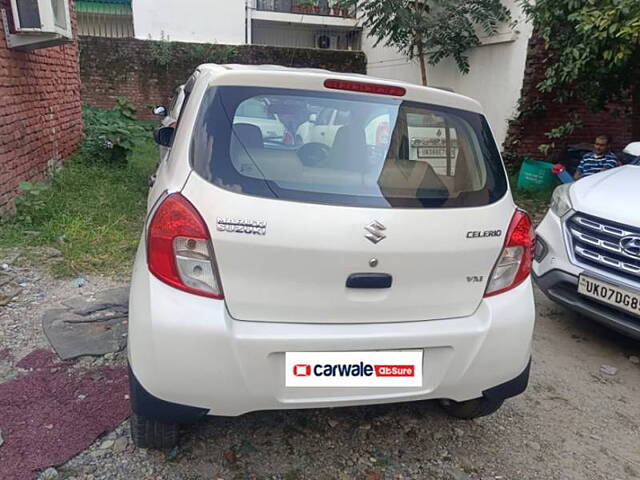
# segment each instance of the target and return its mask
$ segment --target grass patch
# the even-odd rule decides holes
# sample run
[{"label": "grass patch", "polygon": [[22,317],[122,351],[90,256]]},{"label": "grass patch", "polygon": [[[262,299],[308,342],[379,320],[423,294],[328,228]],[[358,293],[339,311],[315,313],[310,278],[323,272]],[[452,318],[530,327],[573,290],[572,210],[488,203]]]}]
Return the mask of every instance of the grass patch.
[{"label": "grass patch", "polygon": [[149,176],[154,171],[158,158],[158,149],[152,141],[137,143],[126,165],[90,164],[78,155],[68,161],[62,170],[52,177],[49,188],[37,194],[38,201],[19,205],[17,218],[4,220],[0,224],[0,247],[15,247],[27,249],[31,247],[50,246],[60,250],[65,259],[52,265],[53,273],[59,276],[70,276],[82,273],[124,274],[129,272],[143,225]]}]

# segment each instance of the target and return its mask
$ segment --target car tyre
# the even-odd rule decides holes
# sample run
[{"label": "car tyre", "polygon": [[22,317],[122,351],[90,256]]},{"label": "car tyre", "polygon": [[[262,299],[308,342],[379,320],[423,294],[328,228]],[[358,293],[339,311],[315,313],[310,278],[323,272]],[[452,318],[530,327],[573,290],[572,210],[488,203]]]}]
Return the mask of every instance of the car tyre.
[{"label": "car tyre", "polygon": [[461,402],[457,402],[450,400],[445,400],[441,402],[441,406],[446,413],[451,416],[456,418],[468,420],[485,416],[492,414],[498,410],[502,405],[505,400],[493,400],[483,397]]},{"label": "car tyre", "polygon": [[157,449],[168,449],[173,447],[177,444],[178,438],[179,428],[178,424],[166,424],[145,417],[132,412],[130,419],[131,438],[135,446],[142,448]]}]

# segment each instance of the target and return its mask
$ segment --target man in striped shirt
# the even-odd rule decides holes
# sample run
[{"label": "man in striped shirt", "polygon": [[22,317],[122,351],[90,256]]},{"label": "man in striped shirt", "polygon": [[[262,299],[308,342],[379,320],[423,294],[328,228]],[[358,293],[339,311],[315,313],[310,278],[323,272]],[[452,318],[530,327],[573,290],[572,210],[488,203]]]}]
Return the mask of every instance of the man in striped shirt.
[{"label": "man in striped shirt", "polygon": [[619,166],[620,163],[616,155],[610,151],[610,141],[608,136],[604,135],[601,135],[596,138],[594,146],[594,152],[585,155],[578,166],[575,176],[576,180],[580,178],[604,171]]}]

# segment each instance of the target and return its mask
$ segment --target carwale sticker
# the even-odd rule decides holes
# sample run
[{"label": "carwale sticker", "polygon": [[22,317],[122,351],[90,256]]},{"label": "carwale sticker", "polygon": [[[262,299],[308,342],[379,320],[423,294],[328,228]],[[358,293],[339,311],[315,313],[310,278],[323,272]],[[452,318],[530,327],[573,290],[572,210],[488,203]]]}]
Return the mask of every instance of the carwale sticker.
[{"label": "carwale sticker", "polygon": [[423,350],[406,351],[350,352],[287,352],[285,362],[285,387],[422,387],[423,382],[422,367]]}]

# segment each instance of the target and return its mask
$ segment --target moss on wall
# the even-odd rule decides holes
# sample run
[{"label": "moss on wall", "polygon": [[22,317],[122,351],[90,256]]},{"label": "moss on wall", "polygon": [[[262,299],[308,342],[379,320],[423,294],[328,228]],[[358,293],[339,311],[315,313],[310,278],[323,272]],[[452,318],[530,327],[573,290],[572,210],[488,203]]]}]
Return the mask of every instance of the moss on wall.
[{"label": "moss on wall", "polygon": [[166,103],[171,96],[175,87],[183,83],[199,64],[209,63],[272,64],[293,67],[319,68],[340,72],[366,73],[366,58],[363,52],[276,47],[252,45],[237,46],[212,44],[197,44],[178,42],[92,37],[79,37],[80,63],[83,103],[106,108],[112,107],[118,97],[125,96],[137,107],[139,116],[147,119],[150,115],[148,107]]}]

